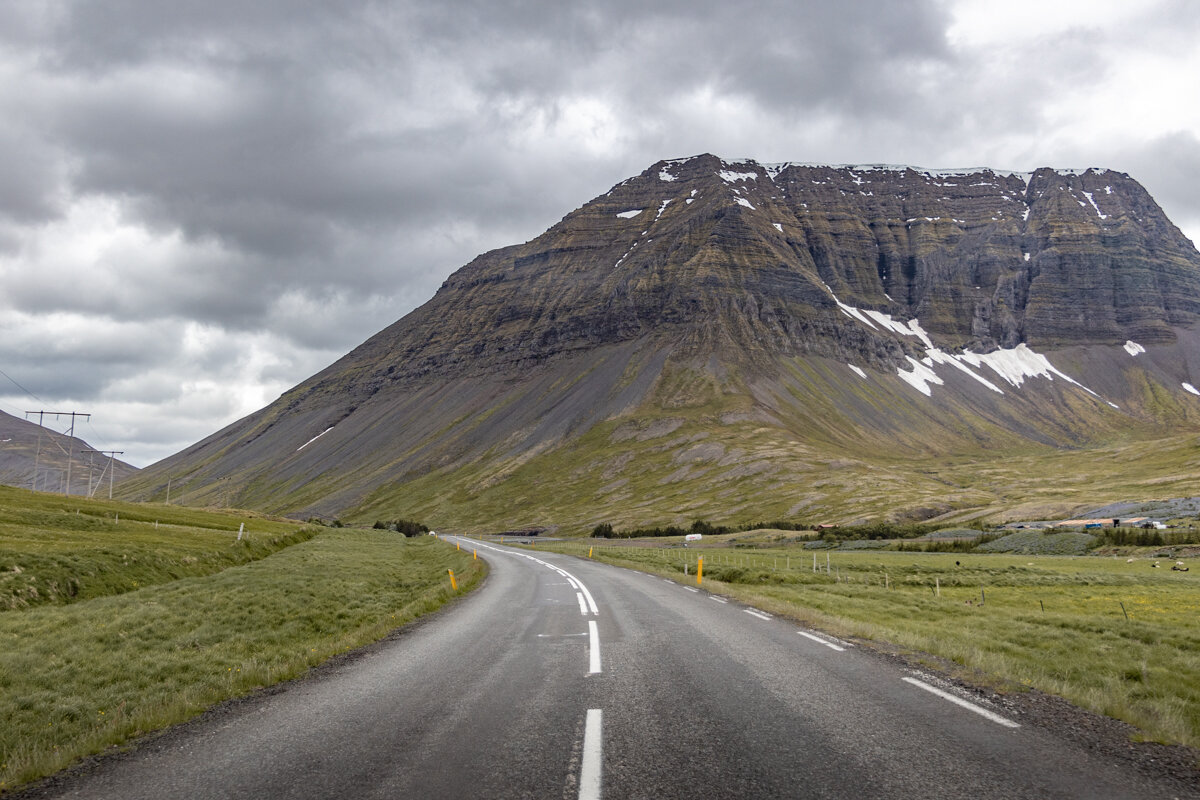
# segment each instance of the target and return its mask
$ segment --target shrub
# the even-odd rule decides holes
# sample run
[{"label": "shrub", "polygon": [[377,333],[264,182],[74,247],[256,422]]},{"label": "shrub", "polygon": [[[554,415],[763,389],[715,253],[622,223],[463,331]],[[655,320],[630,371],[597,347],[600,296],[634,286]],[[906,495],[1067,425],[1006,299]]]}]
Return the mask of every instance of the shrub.
[{"label": "shrub", "polygon": [[399,519],[391,521],[376,521],[373,527],[376,529],[385,529],[403,534],[407,537],[413,537],[423,535],[428,533],[430,529],[425,525],[415,521],[403,519]]}]

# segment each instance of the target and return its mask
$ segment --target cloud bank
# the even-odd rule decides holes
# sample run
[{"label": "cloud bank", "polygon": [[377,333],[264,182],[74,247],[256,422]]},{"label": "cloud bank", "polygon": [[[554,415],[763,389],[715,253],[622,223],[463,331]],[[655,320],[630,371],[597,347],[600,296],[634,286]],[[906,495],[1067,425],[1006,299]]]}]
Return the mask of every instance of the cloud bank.
[{"label": "cloud bank", "polygon": [[35,396],[0,378],[0,409],[17,414],[38,407],[92,412],[85,438],[142,466],[176,451],[265,404],[430,297],[448,274],[484,250],[530,239],[571,210],[657,160],[704,152],[769,161],[879,162],[1008,168],[1103,166],[1129,172],[1144,183],[1194,241],[1200,232],[1200,6],[1187,2],[990,2],[927,0],[863,3],[555,2],[368,2],[81,0],[54,4],[19,0],[0,9],[0,368]]}]

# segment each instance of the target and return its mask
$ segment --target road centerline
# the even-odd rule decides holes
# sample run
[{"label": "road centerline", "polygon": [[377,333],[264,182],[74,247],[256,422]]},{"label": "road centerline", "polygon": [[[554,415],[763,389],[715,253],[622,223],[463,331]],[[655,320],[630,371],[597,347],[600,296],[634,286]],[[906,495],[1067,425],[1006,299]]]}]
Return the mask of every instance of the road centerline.
[{"label": "road centerline", "polygon": [[601,796],[602,753],[602,709],[588,709],[586,717],[578,795],[580,800],[598,800]]},{"label": "road centerline", "polygon": [[589,626],[589,674],[597,674],[601,672],[601,661],[599,637],[597,624],[595,620],[590,620],[588,624]]}]

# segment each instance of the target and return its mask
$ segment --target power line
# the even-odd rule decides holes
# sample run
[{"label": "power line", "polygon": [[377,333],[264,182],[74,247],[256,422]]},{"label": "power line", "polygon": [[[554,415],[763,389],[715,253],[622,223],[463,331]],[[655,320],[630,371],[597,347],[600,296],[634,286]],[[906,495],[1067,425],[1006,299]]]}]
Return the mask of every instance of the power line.
[{"label": "power line", "polygon": [[44,402],[12,377],[2,370],[0,370],[0,375],[2,375],[32,398],[40,402]]}]

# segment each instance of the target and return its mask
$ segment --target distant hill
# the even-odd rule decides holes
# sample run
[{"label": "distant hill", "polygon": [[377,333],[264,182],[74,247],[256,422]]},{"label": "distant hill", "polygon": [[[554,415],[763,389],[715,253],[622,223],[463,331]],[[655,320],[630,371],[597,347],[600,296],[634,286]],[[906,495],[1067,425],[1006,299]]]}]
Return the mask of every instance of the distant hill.
[{"label": "distant hill", "polygon": [[[73,455],[71,467],[70,494],[87,495],[91,487],[98,496],[107,496],[110,475],[108,457],[84,452],[95,448],[82,439],[68,436],[0,411],[0,483],[21,488],[34,488],[34,470],[37,465],[36,489],[44,491],[65,492],[69,453]],[[112,476],[115,483],[138,472],[136,467],[114,458]]]},{"label": "distant hill", "polygon": [[435,526],[502,530],[535,527],[582,531],[603,520],[627,527],[692,521],[963,518],[1026,506],[1029,513],[1157,493],[1191,495],[1200,392],[1200,255],[1135,179],[1109,170],[937,170],[879,165],[761,164],[706,155],[657,163],[586,204],[528,243],[485,253],[452,275],[431,300],[263,409],[129,479],[126,497],[163,500],[169,479],[181,501],[360,519],[416,518]]}]

